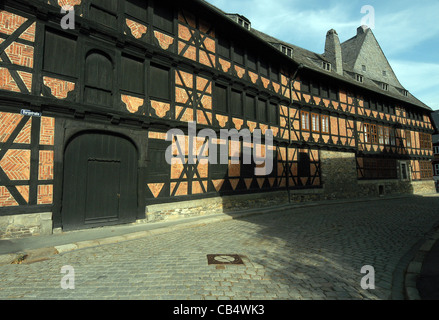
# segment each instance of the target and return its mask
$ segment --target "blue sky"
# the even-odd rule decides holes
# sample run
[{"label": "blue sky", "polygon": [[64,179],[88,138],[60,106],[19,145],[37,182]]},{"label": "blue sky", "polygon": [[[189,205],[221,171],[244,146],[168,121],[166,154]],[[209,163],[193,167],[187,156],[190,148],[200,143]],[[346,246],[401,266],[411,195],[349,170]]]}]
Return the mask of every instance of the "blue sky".
[{"label": "blue sky", "polygon": [[372,6],[375,12],[373,32],[389,61],[401,84],[415,96],[434,110],[439,110],[439,22],[439,0],[410,1],[406,0],[395,1],[317,0],[273,0],[269,1],[257,0],[206,0],[226,12],[243,14],[252,22],[252,27],[282,40],[312,51],[318,53],[323,53],[326,32],[332,28],[337,30],[341,43],[356,35],[356,29],[364,22],[370,26],[372,21],[366,20],[370,12],[360,13],[363,6]]}]

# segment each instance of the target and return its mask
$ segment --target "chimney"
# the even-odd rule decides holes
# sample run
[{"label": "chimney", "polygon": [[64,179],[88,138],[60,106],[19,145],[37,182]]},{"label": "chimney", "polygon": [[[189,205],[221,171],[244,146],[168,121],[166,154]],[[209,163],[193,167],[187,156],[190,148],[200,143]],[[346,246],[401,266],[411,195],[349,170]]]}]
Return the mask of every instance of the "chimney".
[{"label": "chimney", "polygon": [[367,25],[363,25],[357,28],[357,36],[362,34],[366,33],[369,28]]},{"label": "chimney", "polygon": [[337,32],[333,29],[332,29],[327,32],[326,38],[325,49],[325,53],[324,55],[332,65],[332,69],[338,73],[338,74],[343,75],[342,58],[342,54],[341,47],[339,39]]}]

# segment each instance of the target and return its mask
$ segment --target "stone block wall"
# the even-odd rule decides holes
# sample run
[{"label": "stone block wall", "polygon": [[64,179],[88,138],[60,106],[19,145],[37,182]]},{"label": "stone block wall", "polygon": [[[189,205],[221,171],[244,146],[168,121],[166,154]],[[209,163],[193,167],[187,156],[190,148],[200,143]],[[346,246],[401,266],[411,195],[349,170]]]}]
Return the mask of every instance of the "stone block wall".
[{"label": "stone block wall", "polygon": [[48,235],[52,235],[52,213],[47,213],[25,214],[20,215],[6,216],[0,216],[0,239],[5,239],[22,238],[27,236]]},{"label": "stone block wall", "polygon": [[342,152],[326,151],[322,150],[320,153],[322,176],[322,181],[325,194],[327,199],[338,199],[355,197],[358,193],[357,170],[355,153]]}]

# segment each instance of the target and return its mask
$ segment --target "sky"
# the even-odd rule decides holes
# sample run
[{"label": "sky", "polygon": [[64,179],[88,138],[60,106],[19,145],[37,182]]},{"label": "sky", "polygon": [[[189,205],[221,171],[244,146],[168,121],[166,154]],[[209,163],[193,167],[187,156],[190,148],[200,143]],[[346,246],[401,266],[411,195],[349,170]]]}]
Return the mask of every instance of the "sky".
[{"label": "sky", "polygon": [[416,97],[434,110],[439,110],[439,22],[439,0],[425,0],[419,1],[405,0],[377,1],[337,0],[272,0],[268,1],[260,0],[206,0],[211,4],[228,13],[238,13],[248,18],[252,22],[252,27],[279,39],[317,53],[323,53],[327,30],[335,29],[342,43],[356,35],[356,31],[359,26],[364,24],[370,27],[400,82],[404,87]]}]

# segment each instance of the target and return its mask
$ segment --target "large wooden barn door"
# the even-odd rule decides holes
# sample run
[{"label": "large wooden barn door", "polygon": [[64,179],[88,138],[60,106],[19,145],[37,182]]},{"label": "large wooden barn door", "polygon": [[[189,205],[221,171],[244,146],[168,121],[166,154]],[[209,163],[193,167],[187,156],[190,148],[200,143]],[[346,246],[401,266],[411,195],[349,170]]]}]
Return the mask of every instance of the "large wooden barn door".
[{"label": "large wooden barn door", "polygon": [[126,139],[115,135],[100,133],[86,133],[78,136],[69,143],[65,151],[64,164],[63,198],[62,203],[62,221],[64,230],[70,230],[88,228],[132,222],[136,220],[138,203],[137,190],[138,173],[137,166],[137,151],[134,145]]}]

